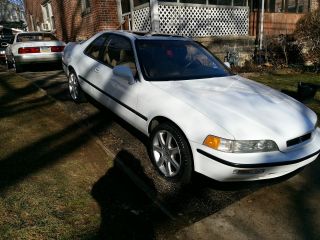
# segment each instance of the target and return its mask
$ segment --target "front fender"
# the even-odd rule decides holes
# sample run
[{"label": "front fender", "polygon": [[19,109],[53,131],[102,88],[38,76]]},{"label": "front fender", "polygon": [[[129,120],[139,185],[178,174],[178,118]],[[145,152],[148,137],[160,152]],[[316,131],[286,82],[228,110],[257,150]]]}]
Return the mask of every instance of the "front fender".
[{"label": "front fender", "polygon": [[150,114],[148,118],[148,127],[154,119],[158,117],[166,118],[174,123],[180,128],[190,142],[191,141],[196,142],[201,144],[208,135],[213,135],[221,137],[228,139],[234,139],[233,135],[232,135],[226,130],[222,127],[215,123],[214,124],[214,119],[208,119],[207,117],[193,109],[187,105],[182,103],[175,103],[168,107],[158,109]]}]

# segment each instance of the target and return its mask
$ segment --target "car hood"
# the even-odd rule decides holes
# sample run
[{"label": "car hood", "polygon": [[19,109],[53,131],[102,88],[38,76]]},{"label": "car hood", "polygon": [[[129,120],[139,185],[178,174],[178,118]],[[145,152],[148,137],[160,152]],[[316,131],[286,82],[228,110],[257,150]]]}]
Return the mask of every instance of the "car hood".
[{"label": "car hood", "polygon": [[225,77],[195,80],[151,82],[154,85],[189,105],[225,129],[237,139],[286,139],[295,138],[313,130],[317,118],[315,113],[301,103],[282,93],[259,83],[237,76]]}]

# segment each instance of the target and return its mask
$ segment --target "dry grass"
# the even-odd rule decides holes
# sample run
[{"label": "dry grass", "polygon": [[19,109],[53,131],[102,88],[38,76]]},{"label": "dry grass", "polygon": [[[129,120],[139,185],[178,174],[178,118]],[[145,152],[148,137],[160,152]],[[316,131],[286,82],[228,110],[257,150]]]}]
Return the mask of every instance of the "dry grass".
[{"label": "dry grass", "polygon": [[91,192],[94,185],[113,163],[98,151],[104,152],[95,143],[87,132],[70,118],[68,113],[64,112],[56,102],[47,97],[34,86],[16,75],[0,73],[0,208],[0,239],[90,239],[95,237],[99,229],[101,219],[99,205],[92,196]]}]

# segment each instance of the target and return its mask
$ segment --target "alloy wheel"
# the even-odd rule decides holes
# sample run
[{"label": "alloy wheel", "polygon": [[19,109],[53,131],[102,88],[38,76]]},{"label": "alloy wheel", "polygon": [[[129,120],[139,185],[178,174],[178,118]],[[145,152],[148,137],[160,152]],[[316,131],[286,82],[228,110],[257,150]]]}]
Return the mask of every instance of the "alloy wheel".
[{"label": "alloy wheel", "polygon": [[71,96],[73,100],[77,100],[79,96],[78,97],[79,92],[77,79],[74,73],[71,73],[69,77],[69,91]]},{"label": "alloy wheel", "polygon": [[159,130],[154,136],[152,144],[152,150],[153,156],[155,160],[156,165],[161,172],[167,177],[174,177],[179,173],[181,165],[181,153],[178,145],[176,140],[170,132],[165,130]]}]

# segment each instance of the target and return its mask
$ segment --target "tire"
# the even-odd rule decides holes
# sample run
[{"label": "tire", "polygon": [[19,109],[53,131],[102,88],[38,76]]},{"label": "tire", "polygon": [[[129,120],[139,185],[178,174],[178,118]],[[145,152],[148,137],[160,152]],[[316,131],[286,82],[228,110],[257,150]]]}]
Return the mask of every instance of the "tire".
[{"label": "tire", "polygon": [[77,74],[73,71],[71,71],[68,78],[68,85],[69,93],[74,102],[80,103],[85,101],[86,100],[85,95],[82,90],[79,84]]},{"label": "tire", "polygon": [[173,124],[168,122],[159,125],[153,130],[150,136],[149,145],[149,152],[151,160],[154,165],[162,177],[169,181],[177,182],[183,185],[190,183],[193,171],[193,160],[192,153],[186,138],[180,129]]},{"label": "tire", "polygon": [[13,66],[11,62],[7,61],[7,69],[9,70],[13,68]]},{"label": "tire", "polygon": [[14,58],[15,57],[12,57],[13,63],[12,61],[12,66],[14,69],[16,73],[20,73],[24,71],[22,70],[24,70],[22,65],[17,63],[16,62]]},{"label": "tire", "polygon": [[11,60],[10,62],[6,56],[6,60],[7,68],[8,70],[12,69],[14,67],[12,62]]},{"label": "tire", "polygon": [[16,73],[20,73],[24,71],[23,66],[19,64],[16,64],[15,62],[14,67]]}]

